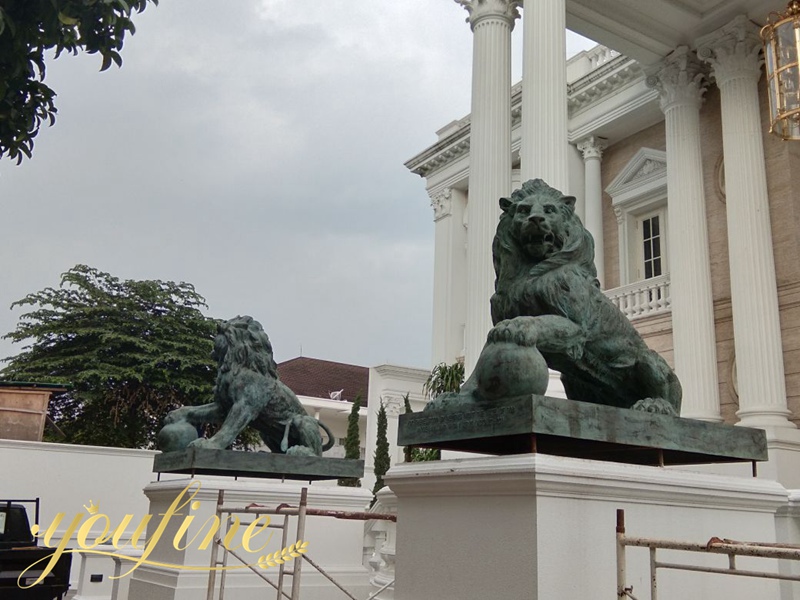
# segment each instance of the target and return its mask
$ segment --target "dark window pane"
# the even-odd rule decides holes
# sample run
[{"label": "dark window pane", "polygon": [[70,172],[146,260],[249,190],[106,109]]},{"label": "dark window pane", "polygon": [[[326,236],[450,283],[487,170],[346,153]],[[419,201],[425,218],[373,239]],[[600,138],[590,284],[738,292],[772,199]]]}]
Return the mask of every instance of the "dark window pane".
[{"label": "dark window pane", "polygon": [[645,241],[644,244],[644,255],[645,261],[647,261],[651,260],[653,256],[652,249],[652,242],[650,241]]},{"label": "dark window pane", "polygon": [[652,219],[652,232],[653,236],[658,236],[659,234],[659,216],[654,216]]},{"label": "dark window pane", "polygon": [[659,276],[662,274],[661,265],[661,260],[660,258],[656,258],[653,262],[654,265],[653,270],[653,276]]},{"label": "dark window pane", "polygon": [[645,219],[643,222],[643,236],[645,240],[651,237],[650,219]]},{"label": "dark window pane", "polygon": [[655,237],[652,241],[653,250],[652,253],[654,257],[661,257],[660,241],[660,237]]},{"label": "dark window pane", "polygon": [[653,270],[652,263],[648,261],[648,262],[645,263],[645,279],[648,279],[653,277]]}]

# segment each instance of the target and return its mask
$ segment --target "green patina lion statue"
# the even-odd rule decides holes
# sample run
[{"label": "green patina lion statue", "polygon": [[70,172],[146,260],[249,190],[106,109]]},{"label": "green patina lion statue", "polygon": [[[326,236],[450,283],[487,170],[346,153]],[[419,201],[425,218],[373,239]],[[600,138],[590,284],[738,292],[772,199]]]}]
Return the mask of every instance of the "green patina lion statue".
[{"label": "green patina lion statue", "polygon": [[674,415],[680,414],[681,386],[675,374],[657,353],[649,349],[629,321],[600,290],[594,264],[594,241],[574,212],[575,197],[562,195],[539,178],[525,183],[509,197],[499,200],[502,211],[493,244],[493,258],[496,275],[495,292],[491,299],[491,311],[494,324],[472,374],[459,393],[440,396],[428,405],[431,409],[465,403],[479,403],[530,394],[543,394],[547,387],[549,367],[562,372],[562,380],[568,399]]},{"label": "green patina lion statue", "polygon": [[[219,324],[212,357],[219,363],[213,402],[198,406],[185,406],[170,412],[165,419],[166,424],[158,436],[159,447],[165,451],[176,451],[188,446],[219,449],[228,448],[243,429],[249,425],[256,429],[271,452],[291,455],[318,456],[332,447],[334,439],[330,431],[323,423],[308,415],[295,394],[279,380],[271,344],[260,323],[248,316],[241,316]],[[197,438],[196,427],[206,423],[220,424],[219,430],[209,439]],[[323,447],[319,428],[324,429],[329,439]]]}]

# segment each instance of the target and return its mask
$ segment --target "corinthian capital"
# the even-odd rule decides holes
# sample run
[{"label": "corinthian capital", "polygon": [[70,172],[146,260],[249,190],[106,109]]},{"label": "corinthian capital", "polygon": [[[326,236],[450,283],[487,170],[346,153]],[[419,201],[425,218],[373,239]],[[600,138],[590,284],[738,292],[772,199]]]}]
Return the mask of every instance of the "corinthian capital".
[{"label": "corinthian capital", "polygon": [[673,106],[690,104],[699,108],[702,103],[707,84],[707,78],[704,66],[690,50],[687,46],[680,46],[667,56],[658,70],[647,77],[646,84],[659,92],[661,109],[666,113]]},{"label": "corinthian capital", "polygon": [[761,63],[760,54],[762,43],[759,34],[759,28],[744,15],[740,15],[732,21],[716,31],[697,39],[697,54],[703,60],[711,64],[718,85],[722,85],[728,80],[739,77],[751,78],[757,82],[761,75]]},{"label": "corinthian capital", "polygon": [[607,147],[606,139],[594,136],[589,136],[576,143],[577,150],[581,151],[584,161],[591,159],[601,159],[603,150]]},{"label": "corinthian capital", "polygon": [[431,206],[434,211],[434,221],[437,221],[446,216],[450,215],[452,212],[452,192],[451,188],[445,188],[445,189],[431,196]]},{"label": "corinthian capital", "polygon": [[498,19],[506,21],[511,28],[513,28],[515,19],[519,17],[519,8],[522,4],[522,0],[455,0],[456,3],[462,6],[468,11],[469,15],[467,20],[470,24],[473,31],[479,22],[489,18]]}]

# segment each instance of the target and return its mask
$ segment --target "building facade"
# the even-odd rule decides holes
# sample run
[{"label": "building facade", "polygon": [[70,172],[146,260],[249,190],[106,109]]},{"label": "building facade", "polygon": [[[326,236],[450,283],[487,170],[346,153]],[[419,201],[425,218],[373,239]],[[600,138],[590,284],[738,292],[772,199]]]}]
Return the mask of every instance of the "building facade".
[{"label": "building facade", "polygon": [[[538,177],[578,199],[576,210],[595,240],[597,273],[607,296],[631,319],[649,345],[663,355],[675,369],[684,387],[683,416],[767,429],[774,465],[784,464],[800,450],[800,250],[796,231],[800,212],[800,147],[771,136],[758,33],[770,11],[784,8],[771,2],[730,2],[636,3],[609,2],[600,16],[597,4],[551,0],[515,2],[481,0],[458,2],[467,8],[474,35],[474,75],[486,67],[506,73],[504,48],[523,5],[523,81],[513,87],[507,80],[508,102],[487,87],[506,84],[473,79],[472,113],[438,130],[438,141],[407,162],[408,169],[425,178],[435,221],[434,362],[464,360],[469,373],[491,325],[487,310],[495,275],[491,271],[491,239],[500,213],[497,201],[527,179]],[[564,61],[563,24],[604,44]],[[800,477],[787,467],[781,477],[786,486],[800,487]],[[486,142],[485,127],[505,129]],[[661,15],[647,25],[642,10]]]}]

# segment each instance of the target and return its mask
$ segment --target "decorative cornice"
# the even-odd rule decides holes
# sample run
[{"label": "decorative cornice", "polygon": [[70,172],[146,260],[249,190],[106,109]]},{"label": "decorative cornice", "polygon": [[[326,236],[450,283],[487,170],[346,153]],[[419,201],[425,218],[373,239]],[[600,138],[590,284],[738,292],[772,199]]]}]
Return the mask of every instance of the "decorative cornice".
[{"label": "decorative cornice", "polygon": [[711,64],[718,87],[732,79],[745,77],[758,81],[761,75],[761,66],[762,60],[760,56],[762,45],[758,26],[748,20],[745,15],[739,15],[732,21],[718,30],[702,37],[697,40],[697,55],[703,60]]},{"label": "decorative cornice", "polygon": [[451,163],[468,154],[470,149],[470,126],[468,121],[463,127],[420,154],[406,162],[405,166],[413,173],[425,177],[447,164]]},{"label": "decorative cornice", "polygon": [[132,457],[145,459],[153,456],[159,452],[155,450],[134,449],[98,446],[80,445],[21,440],[2,439],[0,442],[0,451],[7,450],[14,450],[37,451],[48,453],[62,453],[93,455],[103,455],[111,457]]},{"label": "decorative cornice", "polygon": [[[641,84],[645,77],[645,73],[641,65],[634,60],[622,55],[618,55],[603,63],[597,68],[571,83],[567,85],[569,118],[600,103],[629,86]],[[451,133],[407,161],[405,165],[411,172],[425,178],[467,156],[470,150],[470,114],[458,120]],[[521,81],[511,87],[511,102],[512,128],[519,126],[521,119]],[[650,102],[657,91],[648,89],[642,97],[636,99],[632,104],[619,107],[609,114],[616,118],[628,111]],[[594,127],[571,132],[571,141],[582,138],[594,131]],[[517,138],[515,149],[519,148],[519,142]]]},{"label": "decorative cornice", "polygon": [[707,84],[707,78],[704,66],[690,50],[687,46],[680,46],[667,56],[658,70],[647,77],[647,85],[659,92],[661,110],[666,113],[675,106],[686,105],[693,105],[699,109],[702,103]]},{"label": "decorative cornice", "polygon": [[399,498],[512,495],[534,495],[540,498],[585,498],[589,492],[593,498],[616,502],[622,499],[652,505],[663,504],[665,497],[682,506],[735,510],[741,508],[772,514],[787,503],[787,490],[778,483],[765,479],[721,476],[712,474],[615,463],[603,463],[538,454],[395,464],[385,476],[385,481]]},{"label": "decorative cornice", "polygon": [[589,136],[579,141],[576,145],[577,149],[582,153],[584,161],[592,159],[602,160],[602,151],[607,147],[606,139],[604,138],[593,136]]},{"label": "decorative cornice", "polygon": [[513,29],[515,20],[520,17],[519,8],[522,4],[522,0],[455,0],[455,2],[467,10],[469,15],[466,20],[470,25],[473,31],[480,22],[488,19],[503,20]]},{"label": "decorative cornice", "polygon": [[392,378],[417,382],[424,383],[431,372],[424,369],[387,364],[372,367],[378,374],[385,378]]},{"label": "decorative cornice", "polygon": [[568,104],[569,111],[573,114],[585,109],[628,84],[644,77],[644,71],[639,63],[623,55],[619,55],[567,86]]},{"label": "decorative cornice", "polygon": [[452,214],[452,188],[445,188],[445,189],[435,194],[431,198],[431,206],[434,212],[434,221],[438,221],[444,217]]}]

